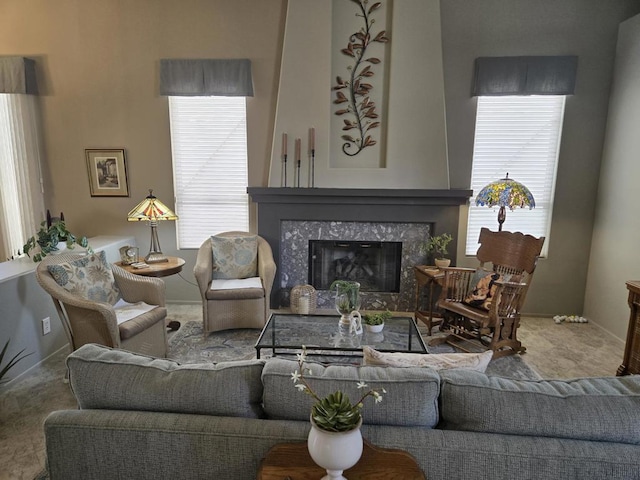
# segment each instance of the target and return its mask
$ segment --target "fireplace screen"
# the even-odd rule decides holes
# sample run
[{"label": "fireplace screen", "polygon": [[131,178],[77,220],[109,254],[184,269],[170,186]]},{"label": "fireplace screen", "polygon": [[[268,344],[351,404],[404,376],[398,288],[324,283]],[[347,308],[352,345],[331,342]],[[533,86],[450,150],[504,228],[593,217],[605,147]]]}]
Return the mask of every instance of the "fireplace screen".
[{"label": "fireplace screen", "polygon": [[309,240],[309,283],[319,290],[328,290],[334,280],[348,280],[360,282],[360,291],[385,292],[399,292],[400,280],[402,242],[378,242]]}]

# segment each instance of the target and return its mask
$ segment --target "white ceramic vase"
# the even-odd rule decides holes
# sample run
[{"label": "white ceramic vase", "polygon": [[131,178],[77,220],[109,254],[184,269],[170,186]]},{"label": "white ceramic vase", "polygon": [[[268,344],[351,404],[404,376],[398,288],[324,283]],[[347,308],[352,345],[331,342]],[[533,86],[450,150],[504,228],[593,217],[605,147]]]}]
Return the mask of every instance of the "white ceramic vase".
[{"label": "white ceramic vase", "polygon": [[311,429],[308,436],[308,448],[310,455],[316,464],[323,468],[327,471],[327,475],[322,478],[322,480],[347,480],[342,474],[344,470],[348,469],[355,465],[361,457],[363,450],[363,440],[360,430],[362,419],[355,429],[345,432],[328,432],[317,427],[311,418]]}]

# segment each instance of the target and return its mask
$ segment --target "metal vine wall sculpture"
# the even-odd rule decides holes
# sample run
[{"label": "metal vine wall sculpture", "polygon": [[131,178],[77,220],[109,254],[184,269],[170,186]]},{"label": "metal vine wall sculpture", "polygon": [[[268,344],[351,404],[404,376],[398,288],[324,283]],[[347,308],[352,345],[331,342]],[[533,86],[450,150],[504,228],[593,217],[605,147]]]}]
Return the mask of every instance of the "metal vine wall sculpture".
[{"label": "metal vine wall sculpture", "polygon": [[375,76],[371,66],[381,63],[381,59],[374,57],[366,58],[366,51],[371,42],[385,43],[389,41],[384,29],[373,37],[372,27],[375,22],[370,15],[381,6],[381,2],[377,2],[368,7],[369,0],[350,0],[359,6],[360,12],[356,13],[356,17],[362,17],[365,26],[358,31],[350,35],[347,47],[341,50],[343,54],[353,58],[353,65],[348,66],[349,79],[345,80],[337,75],[336,84],[332,89],[337,93],[333,104],[347,104],[334,113],[339,116],[346,115],[351,118],[344,118],[343,131],[357,130],[358,138],[346,133],[341,137],[345,142],[342,146],[342,151],[349,156],[355,156],[365,148],[377,144],[368,132],[380,125],[375,103],[370,99],[370,92],[373,87],[366,79]]}]

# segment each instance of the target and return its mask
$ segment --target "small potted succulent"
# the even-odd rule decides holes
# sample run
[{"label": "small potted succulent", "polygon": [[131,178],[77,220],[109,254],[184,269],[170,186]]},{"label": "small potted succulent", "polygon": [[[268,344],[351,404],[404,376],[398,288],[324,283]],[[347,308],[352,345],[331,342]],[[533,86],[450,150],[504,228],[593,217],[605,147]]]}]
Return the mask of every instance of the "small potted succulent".
[{"label": "small potted succulent", "polygon": [[386,320],[390,319],[392,316],[391,311],[387,310],[386,311],[377,313],[365,313],[363,317],[363,322],[367,330],[373,333],[377,333],[382,331]]},{"label": "small potted succulent", "polygon": [[[67,228],[64,220],[58,220],[50,224],[46,221],[42,222],[36,235],[29,238],[23,247],[23,253],[32,258],[34,262],[40,262],[47,254],[56,253],[66,248],[72,249],[76,245],[86,248],[89,253],[93,253],[85,236],[78,237],[71,233]],[[31,253],[37,248],[40,250],[31,257]]]},{"label": "small potted succulent", "polygon": [[446,257],[448,253],[447,247],[453,238],[449,233],[444,233],[440,235],[431,235],[426,241],[421,244],[421,252],[432,255],[436,266],[440,268],[449,266],[451,261],[450,259]]}]

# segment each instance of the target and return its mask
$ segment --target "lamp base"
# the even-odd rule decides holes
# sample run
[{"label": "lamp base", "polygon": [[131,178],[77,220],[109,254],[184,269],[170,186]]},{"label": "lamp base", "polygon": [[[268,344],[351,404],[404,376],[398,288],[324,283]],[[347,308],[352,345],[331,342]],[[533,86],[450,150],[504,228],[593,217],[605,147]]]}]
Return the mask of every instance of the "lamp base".
[{"label": "lamp base", "polygon": [[167,262],[168,258],[161,252],[150,252],[145,258],[145,262],[148,264]]}]

